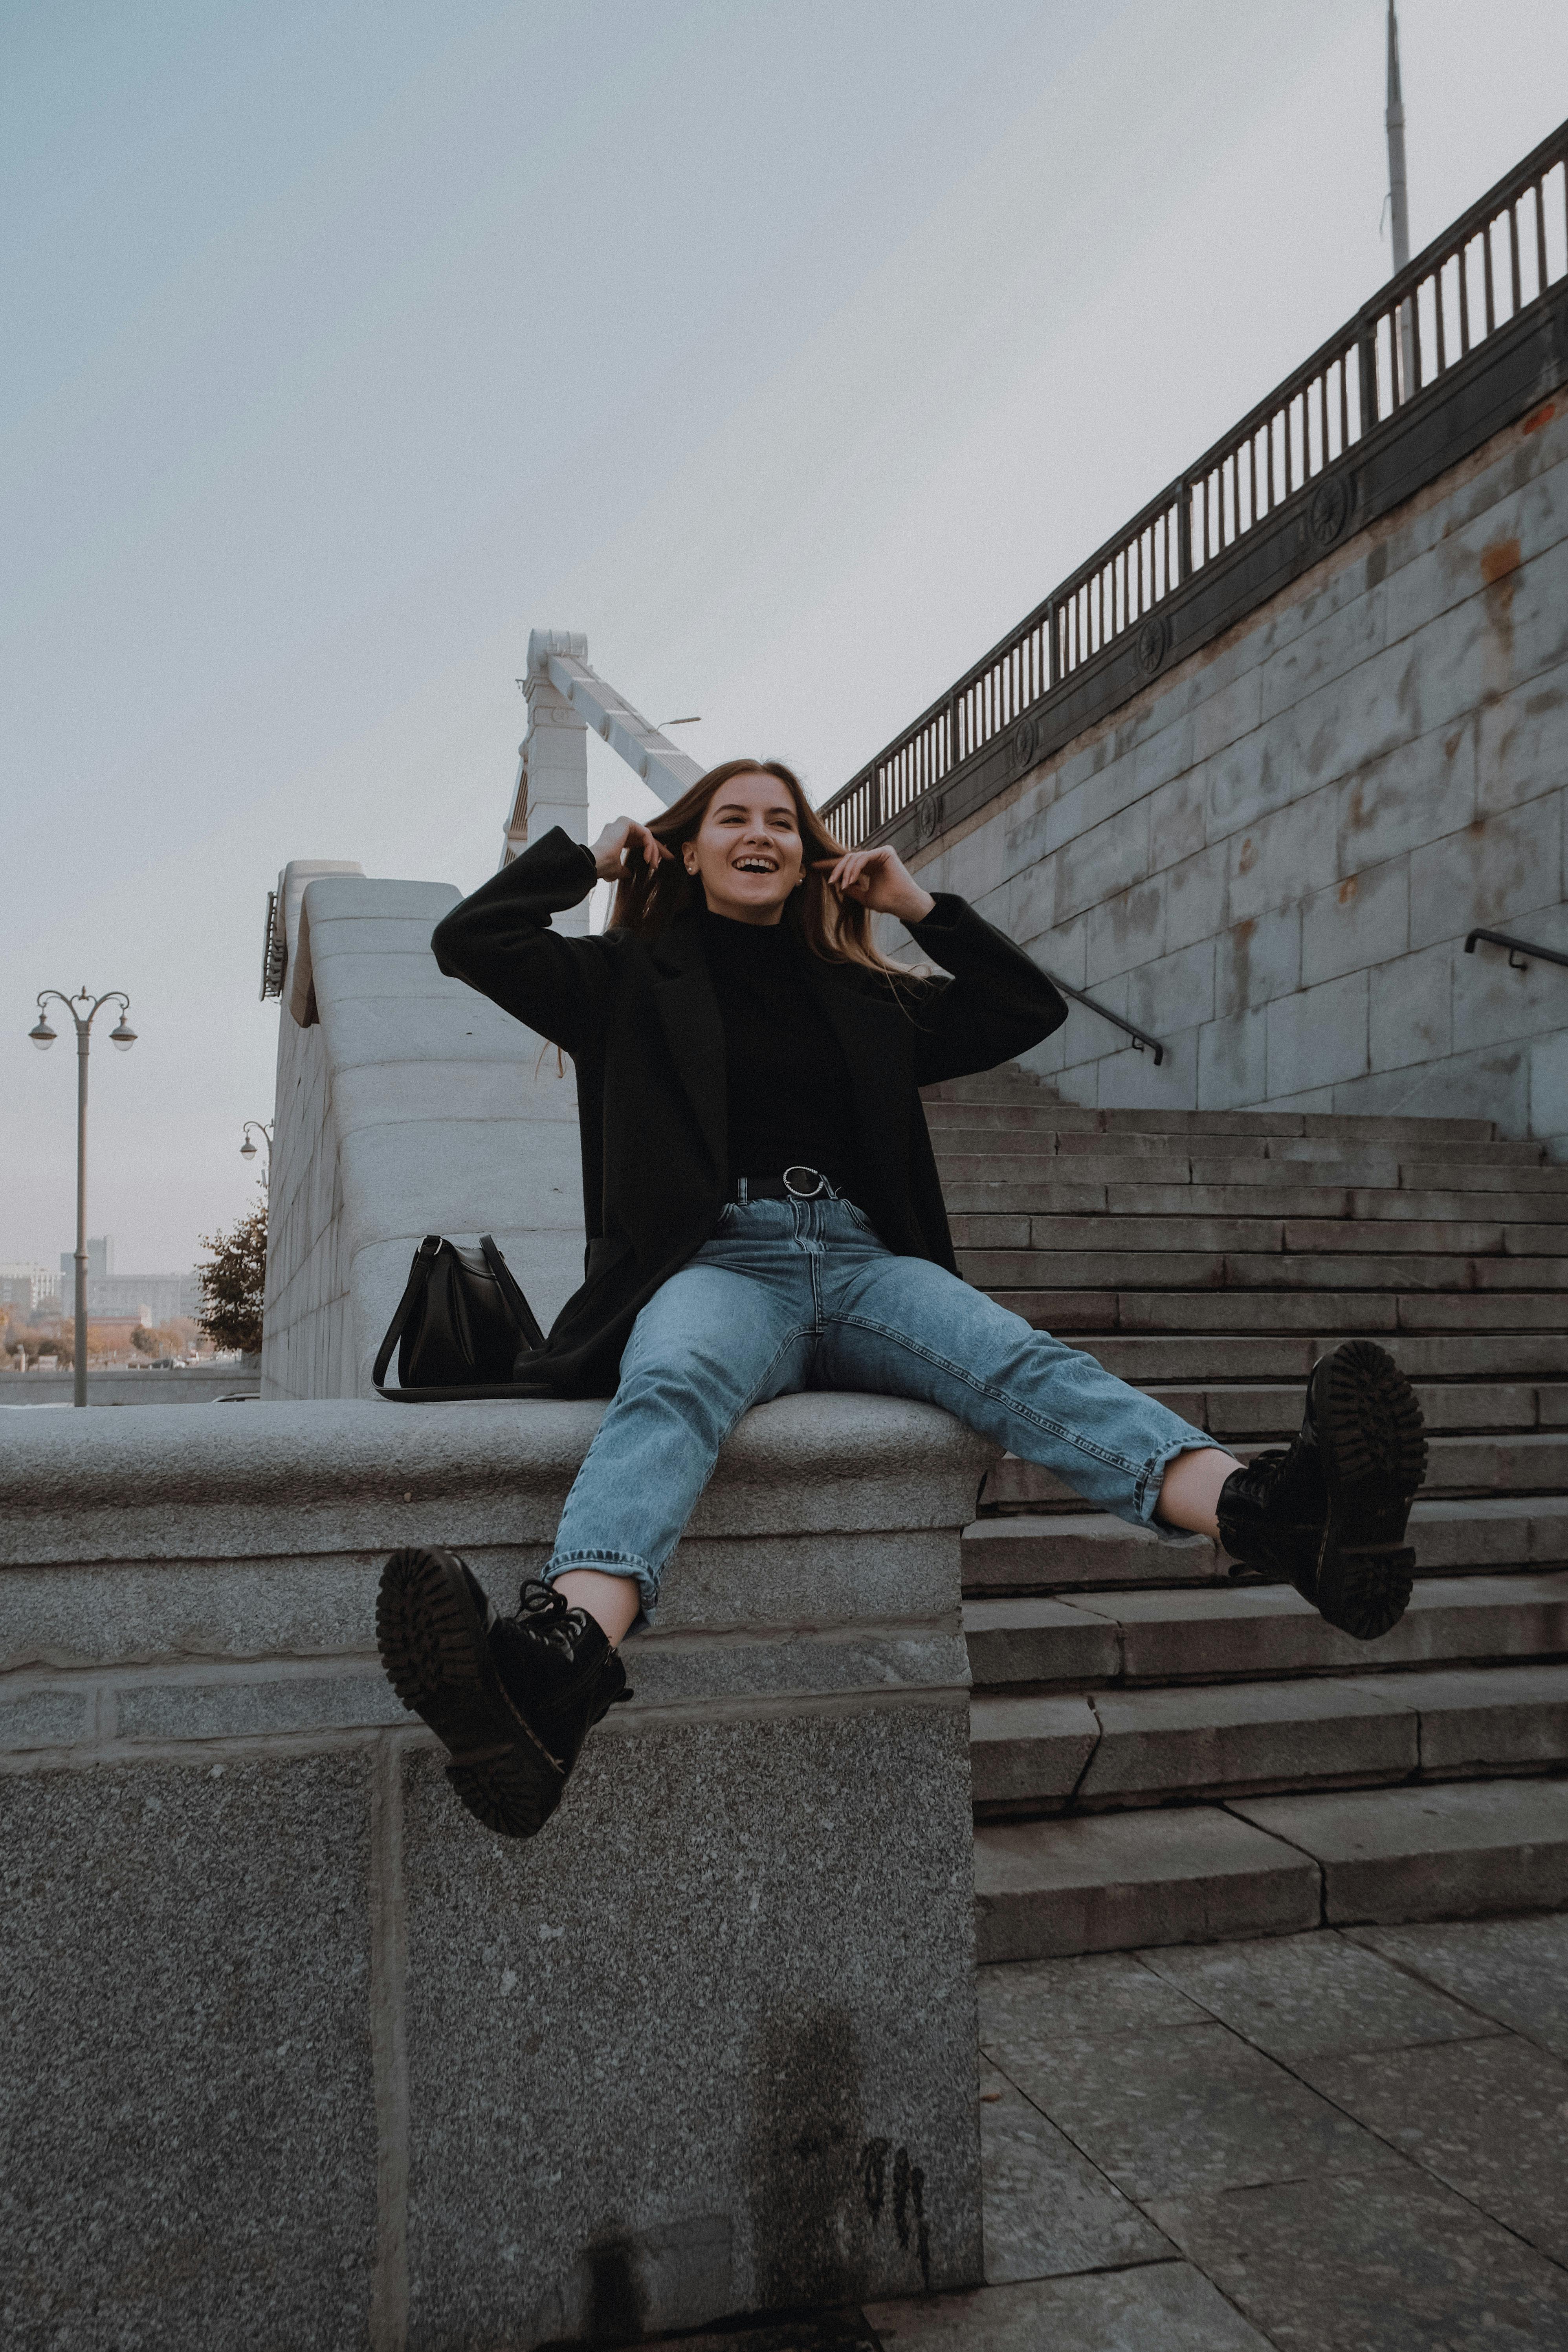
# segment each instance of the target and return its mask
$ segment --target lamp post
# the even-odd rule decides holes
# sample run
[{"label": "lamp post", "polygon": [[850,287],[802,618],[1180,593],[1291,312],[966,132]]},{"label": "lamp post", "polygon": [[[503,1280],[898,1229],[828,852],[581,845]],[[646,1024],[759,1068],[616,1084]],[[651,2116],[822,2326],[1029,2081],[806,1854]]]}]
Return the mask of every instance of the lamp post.
[{"label": "lamp post", "polygon": [[111,1044],[123,1052],[137,1041],[128,1021],[129,1000],[123,992],[108,992],[94,1001],[84,984],[74,998],[51,988],[37,994],[38,1020],[28,1037],[41,1052],[54,1044],[57,1033],[47,1019],[46,1004],[52,998],[64,1005],[75,1024],[79,1058],[78,1079],[77,1224],[75,1260],[75,1328],[73,1404],[85,1407],[87,1401],[87,1258],[86,1237],[86,1150],[89,1052],[92,1022],[103,1004],[115,1002],[120,1009],[120,1020],[110,1034]]},{"label": "lamp post", "polygon": [[261,1179],[264,1188],[269,1189],[270,1172],[270,1154],[272,1143],[272,1128],[265,1122],[248,1119],[244,1122],[243,1139],[239,1155],[252,1160],[258,1154],[258,1147],[252,1137],[252,1129],[256,1129],[263,1138],[267,1154],[266,1161]]}]

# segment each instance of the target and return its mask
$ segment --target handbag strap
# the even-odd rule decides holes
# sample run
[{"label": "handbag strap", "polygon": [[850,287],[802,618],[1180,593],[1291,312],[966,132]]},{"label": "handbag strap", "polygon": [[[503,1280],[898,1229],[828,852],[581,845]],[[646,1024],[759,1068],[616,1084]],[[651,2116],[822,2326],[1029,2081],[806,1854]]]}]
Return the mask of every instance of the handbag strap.
[{"label": "handbag strap", "polygon": [[479,1238],[479,1248],[503,1297],[508,1301],[518,1325],[531,1349],[536,1352],[546,1347],[546,1338],[521,1289],[507,1265],[503,1255],[491,1234],[482,1234]]},{"label": "handbag strap", "polygon": [[442,1235],[432,1234],[423,1237],[415,1256],[405,1288],[377,1352],[373,1370],[373,1384],[381,1396],[394,1399],[398,1392],[382,1386],[394,1350],[414,1310],[426,1289],[435,1262],[444,1244]]}]

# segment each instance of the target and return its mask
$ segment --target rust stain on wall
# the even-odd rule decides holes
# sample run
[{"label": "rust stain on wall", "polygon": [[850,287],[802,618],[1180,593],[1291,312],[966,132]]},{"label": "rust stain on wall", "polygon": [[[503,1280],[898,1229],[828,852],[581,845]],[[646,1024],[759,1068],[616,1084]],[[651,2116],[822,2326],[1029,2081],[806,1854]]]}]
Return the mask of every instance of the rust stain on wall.
[{"label": "rust stain on wall", "polygon": [[1550,400],[1543,404],[1523,421],[1521,431],[1527,436],[1540,430],[1556,415],[1557,404],[1555,401]]},{"label": "rust stain on wall", "polygon": [[1493,540],[1482,549],[1480,565],[1483,579],[1489,586],[1494,585],[1519,568],[1522,559],[1520,540],[1516,534]]}]

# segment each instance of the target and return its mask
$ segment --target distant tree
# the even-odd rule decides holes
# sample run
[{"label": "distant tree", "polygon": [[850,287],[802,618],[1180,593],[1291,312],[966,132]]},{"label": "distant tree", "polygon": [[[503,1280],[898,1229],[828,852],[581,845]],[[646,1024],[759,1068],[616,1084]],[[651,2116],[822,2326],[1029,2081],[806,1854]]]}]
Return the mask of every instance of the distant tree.
[{"label": "distant tree", "polygon": [[205,1302],[196,1322],[216,1346],[254,1354],[262,1344],[262,1318],[267,1244],[267,1203],[265,1195],[227,1231],[202,1238],[202,1246],[211,1254],[208,1262],[196,1269]]},{"label": "distant tree", "polygon": [[186,1332],[195,1328],[187,1324],[182,1328],[170,1324],[154,1327],[139,1326],[131,1333],[131,1346],[137,1353],[152,1358],[178,1355],[184,1351]]},{"label": "distant tree", "polygon": [[5,1344],[10,1352],[25,1351],[27,1361],[33,1363],[43,1351],[54,1355],[63,1367],[74,1361],[74,1330],[69,1325],[49,1324],[42,1326],[32,1326],[6,1332]]}]

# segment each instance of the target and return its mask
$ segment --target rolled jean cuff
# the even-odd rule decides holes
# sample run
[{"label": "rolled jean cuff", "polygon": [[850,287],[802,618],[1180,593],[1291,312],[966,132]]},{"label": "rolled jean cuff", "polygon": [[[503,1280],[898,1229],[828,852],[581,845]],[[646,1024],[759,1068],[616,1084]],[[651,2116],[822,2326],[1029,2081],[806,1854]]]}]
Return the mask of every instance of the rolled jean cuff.
[{"label": "rolled jean cuff", "polygon": [[629,1579],[638,1585],[641,1607],[630,1632],[640,1632],[651,1625],[658,1596],[658,1573],[644,1558],[634,1554],[588,1550],[556,1552],[542,1570],[542,1580],[552,1587],[561,1575],[581,1570]]},{"label": "rolled jean cuff", "polygon": [[1207,1433],[1190,1428],[1170,1438],[1152,1454],[1140,1472],[1134,1489],[1133,1501],[1139,1518],[1163,1542],[1191,1541],[1191,1532],[1164,1524],[1155,1517],[1164,1473],[1171,1461],[1185,1452],[1212,1450],[1224,1453],[1228,1450]]}]

